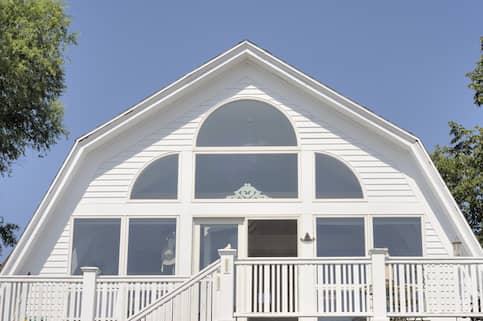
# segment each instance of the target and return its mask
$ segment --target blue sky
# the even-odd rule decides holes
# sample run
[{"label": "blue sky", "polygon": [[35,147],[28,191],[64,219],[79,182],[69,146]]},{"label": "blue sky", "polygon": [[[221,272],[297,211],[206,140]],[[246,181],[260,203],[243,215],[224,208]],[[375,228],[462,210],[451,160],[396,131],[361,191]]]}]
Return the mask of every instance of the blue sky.
[{"label": "blue sky", "polygon": [[71,60],[66,67],[67,89],[62,99],[65,106],[65,124],[70,132],[68,139],[63,139],[42,159],[32,152],[15,163],[11,177],[0,178],[0,215],[24,228],[44,194],[76,138],[104,122],[213,57],[245,39],[251,40],[299,69],[420,137],[429,151],[436,145],[449,142],[447,121],[454,120],[466,126],[483,125],[483,111],[472,106],[472,93],[467,87],[468,81],[464,75],[473,68],[479,56],[479,37],[483,35],[483,0],[440,1],[346,1],[342,0],[294,1],[247,0],[242,1],[67,1],[73,21],[72,29],[79,33],[78,46],[69,49]]}]

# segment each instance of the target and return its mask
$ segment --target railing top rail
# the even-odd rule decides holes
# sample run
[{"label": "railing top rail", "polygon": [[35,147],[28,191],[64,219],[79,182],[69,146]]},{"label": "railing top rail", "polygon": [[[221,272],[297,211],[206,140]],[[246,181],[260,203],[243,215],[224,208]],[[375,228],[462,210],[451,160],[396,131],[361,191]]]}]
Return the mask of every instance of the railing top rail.
[{"label": "railing top rail", "polygon": [[190,276],[175,276],[169,275],[171,276],[149,275],[142,275],[120,276],[113,276],[111,275],[107,276],[101,275],[98,277],[98,281],[103,282],[182,282],[190,278]]},{"label": "railing top rail", "polygon": [[436,257],[432,258],[424,257],[388,257],[386,261],[387,263],[404,264],[416,263],[435,264],[483,264],[483,257]]},{"label": "railing top rail", "polygon": [[220,266],[220,259],[218,259],[190,279],[185,282],[175,289],[159,299],[146,308],[141,310],[137,313],[129,317],[127,321],[132,321],[137,320],[143,317],[155,309],[159,306],[167,302],[180,293],[184,291],[192,286],[202,279],[218,270]]},{"label": "railing top rail", "polygon": [[67,283],[72,282],[70,283],[82,282],[82,276],[26,276],[0,276],[0,283],[5,282],[60,282]]},{"label": "railing top rail", "polygon": [[338,264],[361,264],[370,263],[371,261],[369,257],[350,258],[344,257],[319,257],[311,258],[289,257],[273,257],[269,258],[263,257],[265,258],[248,258],[238,259],[235,261],[235,265],[241,265],[264,264],[294,264],[298,265],[315,264],[331,264],[329,263]]}]

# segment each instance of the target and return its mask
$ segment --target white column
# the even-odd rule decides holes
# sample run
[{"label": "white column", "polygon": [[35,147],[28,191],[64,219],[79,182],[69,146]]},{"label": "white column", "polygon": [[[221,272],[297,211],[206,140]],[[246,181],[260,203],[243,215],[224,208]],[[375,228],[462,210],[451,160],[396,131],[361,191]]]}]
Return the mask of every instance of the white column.
[{"label": "white column", "polygon": [[[312,202],[315,194],[314,187],[315,168],[314,163],[314,152],[311,150],[302,150],[300,154],[301,181],[305,183],[300,185],[300,196],[303,206],[302,205],[303,212],[299,220],[299,246],[298,257],[311,258],[315,256],[316,248],[314,218],[312,206]],[[317,310],[316,284],[317,280],[316,275],[316,265],[300,265],[298,268],[298,296],[297,300],[299,312],[306,315],[314,315]],[[298,321],[317,321],[317,317],[300,317]],[[308,233],[309,239],[303,240]]]},{"label": "white column", "polygon": [[95,314],[96,292],[96,284],[97,276],[101,270],[97,267],[80,267],[83,274],[82,302],[81,309],[81,321],[95,321]]},{"label": "white column", "polygon": [[218,299],[217,306],[216,321],[234,321],[234,291],[235,287],[234,280],[234,272],[235,264],[234,266],[235,257],[237,252],[236,249],[227,248],[218,250],[220,257],[221,264],[219,278]]},{"label": "white column", "polygon": [[372,321],[389,321],[387,314],[386,284],[386,258],[388,255],[388,248],[374,248],[369,251],[371,258],[372,284],[373,306],[373,314]]}]

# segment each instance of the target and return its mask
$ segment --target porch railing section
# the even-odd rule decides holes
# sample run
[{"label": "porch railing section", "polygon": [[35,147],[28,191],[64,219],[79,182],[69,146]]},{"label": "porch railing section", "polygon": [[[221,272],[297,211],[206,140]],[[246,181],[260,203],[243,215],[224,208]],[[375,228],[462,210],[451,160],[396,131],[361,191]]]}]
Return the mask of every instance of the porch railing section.
[{"label": "porch railing section", "polygon": [[240,259],[235,262],[237,279],[237,294],[236,315],[245,317],[266,316],[270,315],[275,316],[339,316],[343,315],[360,316],[368,316],[370,312],[371,264],[369,259],[326,258],[322,259],[283,258],[265,258],[261,259]]},{"label": "porch railing section", "polygon": [[131,316],[127,321],[188,321],[192,320],[207,321],[219,320],[215,318],[216,292],[216,279],[220,269],[220,260],[218,260],[184,283],[173,291],[137,313]]},{"label": "porch railing section", "polygon": [[0,320],[19,321],[63,320],[70,321],[79,320],[81,314],[82,288],[82,277],[67,278],[41,277],[26,276],[24,277],[2,277],[0,284]]},{"label": "porch railing section", "polygon": [[[85,294],[82,276],[75,276],[66,278],[52,277],[22,276],[24,277],[0,277],[0,320],[17,321],[78,321],[82,319],[83,298],[90,294]],[[186,277],[124,277],[107,276],[97,278],[95,284],[94,321],[123,321],[165,295],[187,279]]]},{"label": "porch railing section", "polygon": [[122,321],[128,318],[167,294],[187,279],[187,277],[154,277],[150,276],[140,277],[117,277],[104,276],[97,279],[96,286],[95,321]]},{"label": "porch railing section", "polygon": [[406,317],[417,316],[445,316],[452,317],[463,316],[472,317],[483,316],[483,260],[472,258],[432,259],[407,258],[402,259],[388,258],[386,268],[387,298],[388,316],[402,316]]}]

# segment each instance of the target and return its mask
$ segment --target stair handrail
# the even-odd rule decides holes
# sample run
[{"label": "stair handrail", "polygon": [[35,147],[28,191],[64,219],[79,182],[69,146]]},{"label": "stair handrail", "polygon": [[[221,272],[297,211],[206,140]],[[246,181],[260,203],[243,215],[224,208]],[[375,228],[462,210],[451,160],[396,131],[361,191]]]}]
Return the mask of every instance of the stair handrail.
[{"label": "stair handrail", "polygon": [[176,296],[189,288],[209,275],[217,271],[220,267],[221,263],[220,258],[199,272],[167,294],[152,303],[131,316],[126,321],[135,321],[147,316],[151,312],[168,302]]}]

